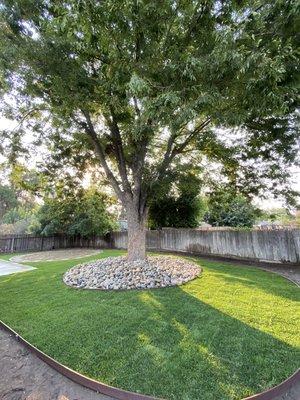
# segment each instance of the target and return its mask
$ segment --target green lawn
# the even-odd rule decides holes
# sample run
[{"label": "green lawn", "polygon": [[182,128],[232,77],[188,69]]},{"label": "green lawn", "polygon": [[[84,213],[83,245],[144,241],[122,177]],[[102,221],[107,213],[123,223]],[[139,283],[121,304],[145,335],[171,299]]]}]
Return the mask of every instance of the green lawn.
[{"label": "green lawn", "polygon": [[[197,261],[204,269],[201,277],[181,287],[138,291],[107,292],[71,289],[62,283],[62,275],[70,266],[98,257],[94,257],[78,260],[33,263],[37,270],[0,278],[0,318],[37,347],[64,364],[88,376],[121,388],[168,399],[193,400],[199,399],[212,400],[240,399],[275,385],[293,373],[299,365],[299,343],[300,313],[299,300],[300,290],[293,284],[274,274],[252,268],[240,267],[219,262]],[[119,255],[120,251],[104,251],[99,257]]]}]

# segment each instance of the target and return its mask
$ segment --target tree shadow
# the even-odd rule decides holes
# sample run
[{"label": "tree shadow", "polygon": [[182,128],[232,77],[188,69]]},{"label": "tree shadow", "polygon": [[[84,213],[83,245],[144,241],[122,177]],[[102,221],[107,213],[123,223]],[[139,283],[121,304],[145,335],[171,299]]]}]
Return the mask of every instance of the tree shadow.
[{"label": "tree shadow", "polygon": [[[273,386],[286,378],[297,369],[299,359],[295,348],[277,339],[266,333],[256,329],[196,298],[178,287],[165,290],[158,290],[146,292],[142,292],[137,295],[143,307],[147,307],[148,315],[136,333],[138,350],[147,361],[147,379],[157,382],[159,374],[162,385],[156,386],[151,394],[172,399],[199,399],[211,400],[220,399],[225,400],[239,399]],[[153,364],[150,369],[149,363]]]},{"label": "tree shadow", "polygon": [[[294,301],[300,301],[300,291],[295,289],[294,283],[290,282],[285,278],[276,273],[249,266],[229,265],[223,264],[209,263],[209,270],[219,278],[231,284],[240,284],[261,289],[265,292],[273,295],[282,297]],[[199,260],[197,260],[198,264]]]},{"label": "tree shadow", "polygon": [[[277,279],[270,283],[270,273],[207,262],[203,262],[204,270],[202,277],[180,287],[138,291],[105,292],[101,291],[75,290],[63,284],[62,275],[69,264],[50,265],[18,278],[22,285],[14,281],[1,285],[2,296],[0,313],[5,321],[36,346],[64,364],[93,378],[121,388],[172,400],[237,400],[275,385],[293,373],[299,364],[299,351],[291,345],[269,334],[267,324],[279,324],[285,319],[290,325],[281,327],[292,344],[296,329],[291,324],[297,321],[290,308],[292,303],[286,299],[295,300],[299,292],[295,287]],[[262,291],[257,301],[247,295],[255,296],[252,286],[258,287]],[[272,305],[259,303],[269,298],[268,292],[279,298],[272,299]],[[280,306],[282,318],[274,322],[276,311],[274,305]],[[262,323],[260,312],[267,310],[266,314]],[[262,330],[254,329],[253,325],[262,326]]]}]

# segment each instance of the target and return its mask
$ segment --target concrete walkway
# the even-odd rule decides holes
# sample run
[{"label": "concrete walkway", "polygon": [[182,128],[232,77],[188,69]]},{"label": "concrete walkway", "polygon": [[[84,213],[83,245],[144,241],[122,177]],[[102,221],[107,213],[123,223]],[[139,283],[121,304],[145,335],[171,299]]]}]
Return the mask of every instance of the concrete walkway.
[{"label": "concrete walkway", "polygon": [[24,272],[36,269],[35,267],[24,265],[9,261],[3,260],[0,259],[0,276],[9,275],[15,273]]}]

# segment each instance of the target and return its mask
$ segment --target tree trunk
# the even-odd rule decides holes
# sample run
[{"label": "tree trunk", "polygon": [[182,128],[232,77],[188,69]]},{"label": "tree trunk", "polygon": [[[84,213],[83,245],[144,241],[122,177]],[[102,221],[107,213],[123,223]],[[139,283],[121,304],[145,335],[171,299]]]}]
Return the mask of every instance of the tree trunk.
[{"label": "tree trunk", "polygon": [[127,257],[129,261],[145,260],[146,256],[146,210],[142,216],[141,216],[136,208],[133,204],[127,204],[127,209],[128,235],[128,255]]}]

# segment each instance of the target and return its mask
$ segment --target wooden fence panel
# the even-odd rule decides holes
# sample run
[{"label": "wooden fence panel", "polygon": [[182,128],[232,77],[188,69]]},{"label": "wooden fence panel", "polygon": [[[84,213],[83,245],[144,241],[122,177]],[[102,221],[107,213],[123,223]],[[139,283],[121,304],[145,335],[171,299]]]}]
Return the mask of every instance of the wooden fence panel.
[{"label": "wooden fence panel", "polygon": [[[150,250],[162,250],[179,251],[197,254],[219,256],[231,258],[273,262],[300,264],[300,229],[254,230],[249,231],[228,229],[229,230],[211,229],[206,230],[188,229],[166,229],[159,231],[147,231],[147,248]],[[115,248],[126,249],[127,245],[127,232],[112,232],[112,241]]]},{"label": "wooden fence panel", "polygon": [[[162,250],[179,251],[198,254],[220,256],[232,258],[262,261],[300,264],[300,229],[256,230],[243,231],[245,230],[219,229],[198,230],[196,229],[164,229],[160,231],[147,231],[147,238],[146,242],[148,250]],[[36,251],[79,247],[94,248],[110,248],[127,249],[127,232],[113,232],[105,237],[94,237],[90,239],[85,239],[80,237],[58,236],[52,236],[48,237],[27,235],[4,236],[0,236],[0,252],[5,253],[15,252]]]}]

